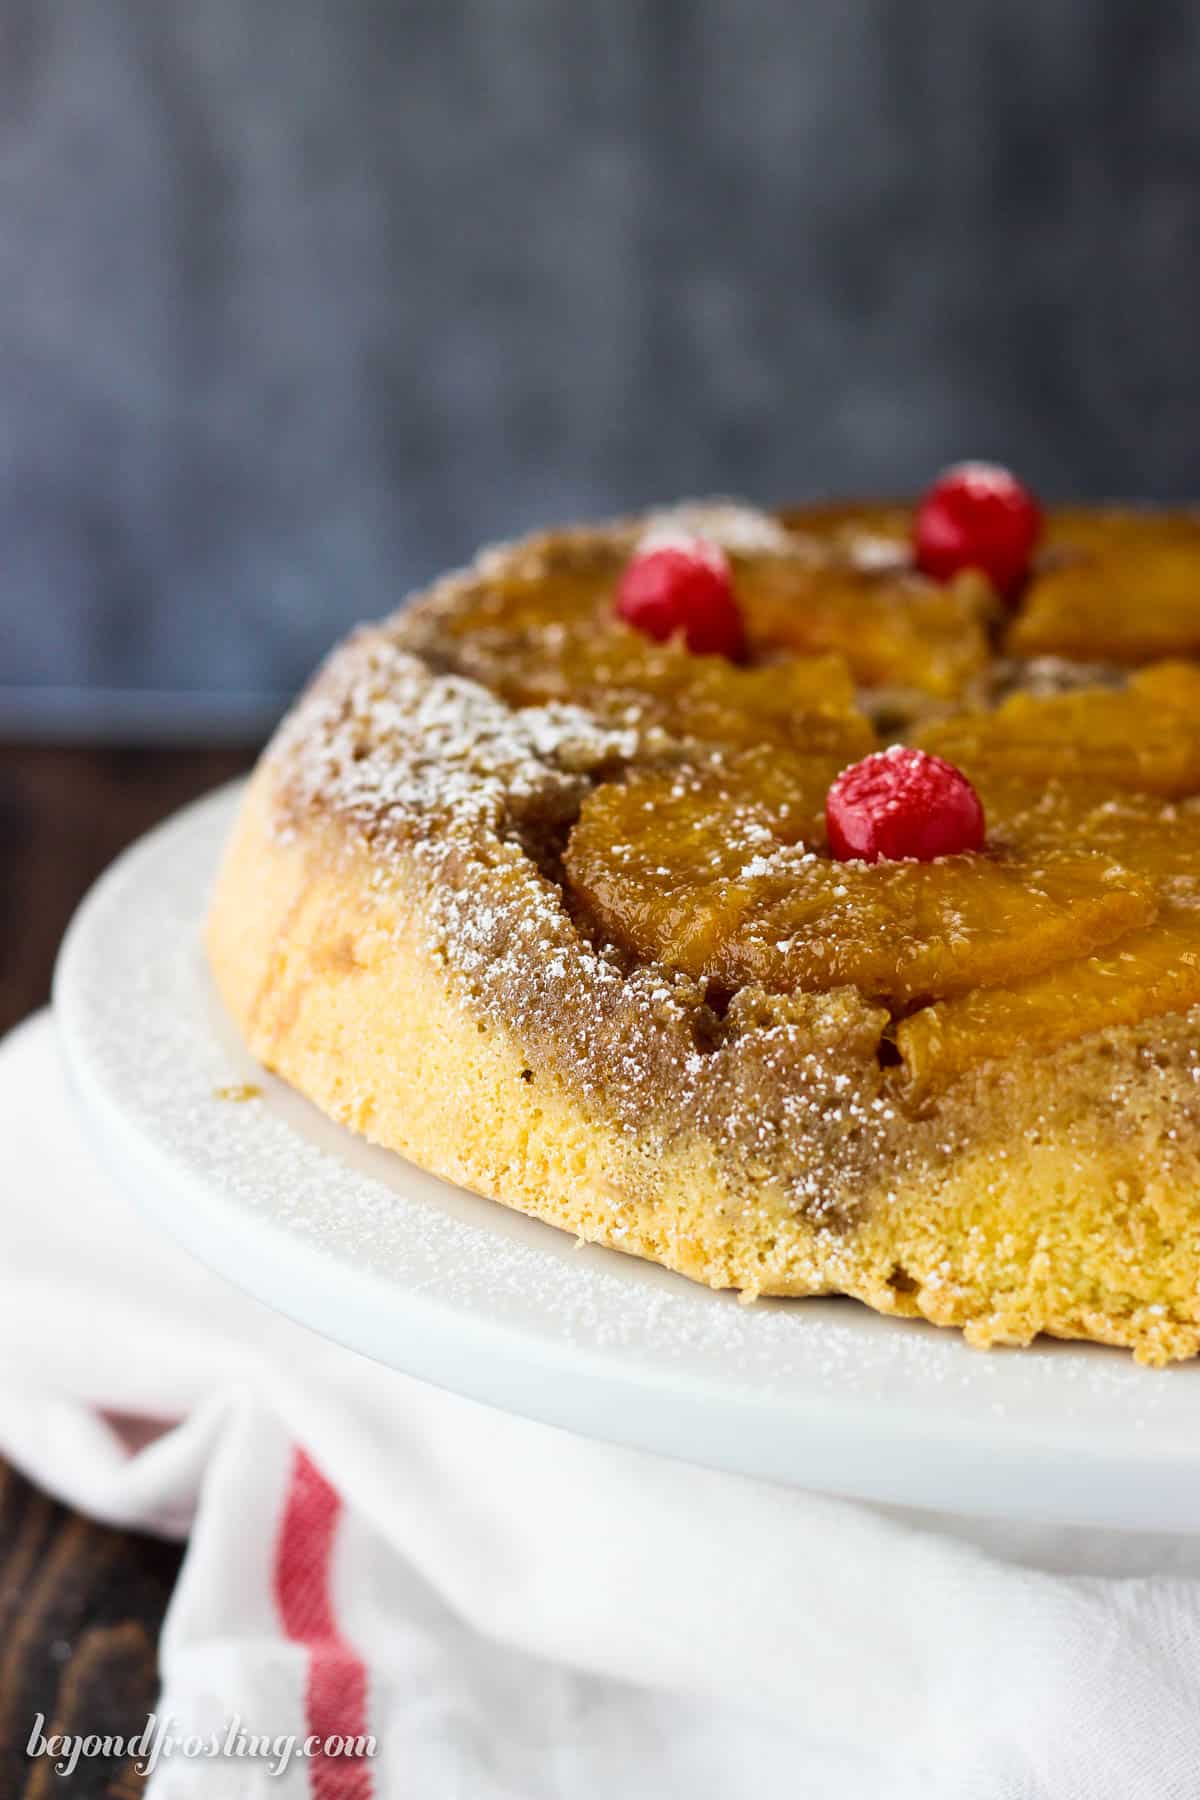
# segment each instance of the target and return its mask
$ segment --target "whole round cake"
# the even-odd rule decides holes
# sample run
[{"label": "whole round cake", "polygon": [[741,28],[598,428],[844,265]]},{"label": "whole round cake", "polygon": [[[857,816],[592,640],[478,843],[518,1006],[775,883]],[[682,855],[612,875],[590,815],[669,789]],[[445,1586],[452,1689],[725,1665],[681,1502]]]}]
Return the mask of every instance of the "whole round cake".
[{"label": "whole round cake", "polygon": [[970,464],[945,475],[918,505],[822,505],[772,513],[718,501],[496,548],[334,652],[268,747],[249,788],[212,900],[207,946],[221,994],[255,1055],[338,1120],[428,1169],[572,1232],[745,1295],[847,1294],[883,1311],[960,1327],[974,1344],[1024,1344],[1041,1332],[1124,1345],[1157,1364],[1200,1348],[1200,516],[1138,510],[1041,509],[1006,471]]}]

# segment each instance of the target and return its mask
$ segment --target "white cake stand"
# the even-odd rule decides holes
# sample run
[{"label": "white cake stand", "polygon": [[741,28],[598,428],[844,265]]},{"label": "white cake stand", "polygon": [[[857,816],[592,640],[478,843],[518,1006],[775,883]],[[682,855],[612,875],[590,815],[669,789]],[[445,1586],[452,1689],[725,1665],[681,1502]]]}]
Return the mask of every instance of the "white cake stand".
[{"label": "white cake stand", "polygon": [[[198,939],[212,873],[239,794],[227,788],[179,814],[128,851],[100,881],[77,913],[60,957],[54,1001],[70,1070],[101,1150],[117,1177],[170,1234],[215,1270],[294,1319],[387,1365],[498,1406],[594,1436],[753,1475],[871,1499],[1033,1520],[1189,1531],[1200,1529],[1200,1365],[1147,1372],[1118,1351],[1046,1343],[1024,1352],[973,1353],[954,1333],[878,1316],[847,1300],[740,1302],[650,1266],[571,1238],[437,1179],[338,1128],[252,1061],[220,1010]],[[231,1098],[248,1085],[259,1097]]]}]

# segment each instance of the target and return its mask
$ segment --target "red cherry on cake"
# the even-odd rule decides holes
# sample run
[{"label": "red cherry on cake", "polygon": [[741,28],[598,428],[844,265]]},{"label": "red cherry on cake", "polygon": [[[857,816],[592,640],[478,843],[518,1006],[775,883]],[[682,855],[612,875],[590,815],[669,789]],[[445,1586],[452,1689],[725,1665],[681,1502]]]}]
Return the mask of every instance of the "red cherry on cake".
[{"label": "red cherry on cake", "polygon": [[734,595],[730,565],[721,547],[699,538],[647,549],[632,556],[617,586],[615,609],[621,619],[644,634],[662,643],[681,633],[689,650],[696,654],[719,654],[736,661],[744,653],[745,637],[741,614]]},{"label": "red cherry on cake", "polygon": [[941,758],[916,748],[898,746],[873,754],[842,771],[829,790],[826,803],[826,822],[830,847],[835,859],[867,861],[911,859],[923,861],[983,848],[985,836],[983,807],[973,786],[958,768]]},{"label": "red cherry on cake", "polygon": [[947,469],[919,502],[914,523],[914,549],[917,568],[934,579],[945,582],[964,569],[974,568],[983,572],[1000,593],[1007,595],[1025,578],[1042,526],[1042,510],[1035,496],[1006,469],[996,465],[969,462]]}]

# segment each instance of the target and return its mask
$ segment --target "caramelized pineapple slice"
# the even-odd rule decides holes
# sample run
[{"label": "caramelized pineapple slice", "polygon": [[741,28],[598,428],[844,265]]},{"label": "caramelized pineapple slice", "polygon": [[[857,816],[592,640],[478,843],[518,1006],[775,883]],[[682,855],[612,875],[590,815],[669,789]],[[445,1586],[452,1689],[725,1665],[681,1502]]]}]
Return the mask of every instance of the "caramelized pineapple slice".
[{"label": "caramelized pineapple slice", "polygon": [[[1032,576],[1007,636],[1006,649],[1016,657],[1056,655],[1087,662],[1141,663],[1159,657],[1200,654],[1200,512],[1069,508],[1051,509]],[[790,531],[809,536],[863,566],[869,561],[898,573],[910,562],[913,510],[900,502],[861,505],[831,504],[788,509],[779,516]]]},{"label": "caramelized pineapple slice", "polygon": [[[581,705],[609,721],[660,729],[675,737],[727,745],[789,744],[805,752],[822,749],[849,763],[875,747],[871,728],[854,707],[855,690],[848,663],[839,655],[791,656],[759,666],[739,666],[720,656],[693,655],[681,642],[658,643],[640,634],[613,616],[613,591],[624,559],[586,545],[561,551],[542,578],[519,571],[480,581],[471,606],[460,605],[449,622],[456,641],[455,670],[485,684],[511,705],[519,707],[558,701]],[[747,561],[743,579],[752,582],[758,558]]]},{"label": "caramelized pineapple slice", "polygon": [[1090,556],[1098,561],[1115,550],[1143,550],[1164,542],[1180,544],[1195,542],[1200,526],[1200,512],[1185,507],[1161,508],[1154,506],[1123,505],[1067,504],[1048,509],[1040,552],[1047,560],[1068,556]]},{"label": "caramelized pineapple slice", "polygon": [[[1017,657],[1056,655],[1082,661],[1136,664],[1159,657],[1200,654],[1200,513],[1074,508],[1051,509],[1030,581],[1007,634],[1006,651]],[[779,515],[787,528],[862,567],[872,564],[896,576],[911,564],[913,508],[902,503],[834,504],[792,508]]]},{"label": "caramelized pineapple slice", "polygon": [[697,974],[708,972],[737,922],[785,893],[790,877],[766,867],[781,847],[817,840],[822,832],[825,794],[841,763],[829,756],[783,758],[774,752],[751,751],[696,771],[641,773],[622,783],[603,784],[588,797],[566,848],[565,867],[569,887],[611,939],[636,953]]},{"label": "caramelized pineapple slice", "polygon": [[1171,796],[1200,792],[1200,669],[1179,663],[1156,665],[1135,675],[1123,692],[1092,688],[1047,696],[1016,693],[992,713],[971,714],[929,724],[915,735],[922,745],[958,764],[973,780],[985,781],[988,773],[1033,783],[1052,779],[1079,780],[1105,787]]},{"label": "caramelized pineapple slice", "polygon": [[1092,781],[1052,781],[1038,785],[987,771],[980,778],[978,789],[988,820],[992,839],[1001,844],[1018,843],[1030,851],[1092,850],[1175,890],[1183,882],[1200,879],[1200,799],[1166,800],[1150,794],[1112,790]]},{"label": "caramelized pineapple slice", "polygon": [[1200,511],[1066,507],[1052,509],[1031,582],[1011,631],[1009,646],[1015,654],[1052,654],[1132,664],[1158,657],[1187,654],[1196,648],[1197,595],[1200,591]]},{"label": "caramelized pineapple slice", "polygon": [[932,1005],[899,1023],[895,1038],[915,1096],[920,1097],[943,1086],[982,1061],[1010,1057],[1021,1051],[1046,1052],[1102,1028],[1133,1024],[1165,1012],[1182,1011],[1200,1002],[1200,912],[1195,905],[1168,905],[1152,925],[1128,934],[1098,954],[1069,962],[1015,986],[975,991]]},{"label": "caramelized pineapple slice", "polygon": [[1103,796],[1078,786],[1050,787],[1038,796],[1008,783],[983,792],[999,832],[1014,832],[1030,845],[1086,847],[1154,882],[1162,906],[1158,918],[1092,956],[1084,954],[1041,976],[998,989],[959,996],[915,1014],[898,1025],[895,1037],[916,1094],[923,1094],[944,1085],[980,1061],[1013,1054],[1019,1048],[1046,1052],[1093,1031],[1183,1009],[1200,1001],[1200,800],[1169,804],[1139,795]]},{"label": "caramelized pineapple slice", "polygon": [[898,1009],[922,1000],[1007,983],[1028,970],[1048,968],[1115,939],[1154,916],[1156,902],[1152,885],[1100,856],[1084,853],[1038,861],[967,854],[933,862],[835,863],[813,857],[794,873],[791,890],[759,915],[739,922],[710,972],[728,986],[750,979],[782,989],[828,989],[845,983]]},{"label": "caramelized pineapple slice", "polygon": [[872,729],[854,706],[854,688],[844,659],[833,655],[793,659],[768,667],[740,667],[719,656],[697,656],[680,644],[659,645],[620,625],[564,657],[565,695],[607,719],[658,727],[675,737],[711,744],[752,747],[766,743],[788,745],[803,752],[826,751],[848,763],[875,747]]},{"label": "caramelized pineapple slice", "polygon": [[737,591],[754,651],[786,650],[811,655],[832,650],[844,655],[857,682],[864,687],[913,688],[940,699],[955,699],[983,672],[987,659],[986,617],[994,602],[986,582],[969,573],[946,586],[935,585],[901,568],[868,569],[832,555],[761,558],[750,569],[738,570]]},{"label": "caramelized pineapple slice", "polygon": [[1200,516],[1183,513],[1140,514],[1132,511],[1090,514],[1072,509],[1051,516],[1047,543],[1008,636],[1007,649],[1018,657],[1052,654],[1084,660],[1134,664],[1155,658],[1200,652]]},{"label": "caramelized pineapple slice", "polygon": [[935,862],[837,863],[813,849],[823,843],[821,812],[832,765],[815,758],[749,760],[687,780],[652,774],[600,788],[586,801],[565,853],[568,882],[609,938],[631,949],[732,989],[750,981],[775,991],[826,990],[845,984],[895,1007],[1007,981],[1099,947],[1154,917],[1154,887],[1098,853],[966,855]]},{"label": "caramelized pineapple slice", "polygon": [[[735,594],[745,622],[752,663],[777,663],[781,657],[842,655],[860,686],[917,690],[943,700],[955,700],[984,671],[988,654],[986,623],[998,604],[983,578],[971,572],[942,587],[912,572],[906,550],[870,536],[870,516],[862,515],[868,531],[836,525],[836,508],[825,522],[814,514],[810,534],[796,538],[794,551],[735,551],[730,554]],[[637,638],[614,618],[614,592],[632,543],[580,536],[557,544],[533,545],[523,561],[482,574],[446,619],[446,633],[455,641],[455,666],[518,705],[558,699],[581,699],[604,684],[589,677],[593,658],[615,666],[618,680],[633,653],[620,650],[621,638]]]}]

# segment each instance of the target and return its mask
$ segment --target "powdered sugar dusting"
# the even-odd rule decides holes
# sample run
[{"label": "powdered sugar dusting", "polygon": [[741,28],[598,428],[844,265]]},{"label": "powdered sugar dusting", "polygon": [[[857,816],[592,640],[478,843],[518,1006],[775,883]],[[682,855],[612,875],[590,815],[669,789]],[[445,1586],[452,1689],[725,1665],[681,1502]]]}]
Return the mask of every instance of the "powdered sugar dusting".
[{"label": "powdered sugar dusting", "polygon": [[[838,1232],[856,1203],[864,1169],[879,1158],[895,1117],[880,1101],[874,1050],[880,1015],[853,994],[748,998],[723,1021],[711,1013],[703,986],[670,970],[636,964],[580,931],[558,884],[539,865],[594,783],[635,762],[643,746],[637,729],[609,728],[571,704],[511,709],[475,682],[434,672],[406,649],[404,622],[359,633],[335,655],[284,727],[271,754],[284,832],[311,816],[340,817],[356,844],[369,844],[377,883],[398,877],[419,899],[427,949],[480,1012],[516,1032],[531,1063],[569,1081],[584,1103],[612,1114],[627,1143],[629,1191],[652,1190],[668,1143],[697,1134],[716,1146],[729,1178],[741,1189],[744,1223],[756,1212],[766,1221],[785,1195]],[[656,733],[653,754],[663,756],[662,733]],[[781,1189],[761,1178],[769,1165]]]},{"label": "powdered sugar dusting", "polygon": [[733,553],[787,554],[796,548],[796,540],[778,521],[759,509],[727,499],[687,502],[649,513],[637,539],[638,550],[647,551],[687,544],[694,539],[705,540]]},{"label": "powdered sugar dusting", "polygon": [[333,656],[315,685],[286,722],[273,752],[292,805],[327,808],[347,818],[371,837],[436,821],[459,832],[499,826],[503,811],[557,798],[566,805],[579,790],[580,777],[631,759],[638,745],[635,733],[600,726],[590,714],[572,705],[552,705],[513,711],[476,683],[450,675],[434,675],[390,635],[378,630],[361,632]]}]

